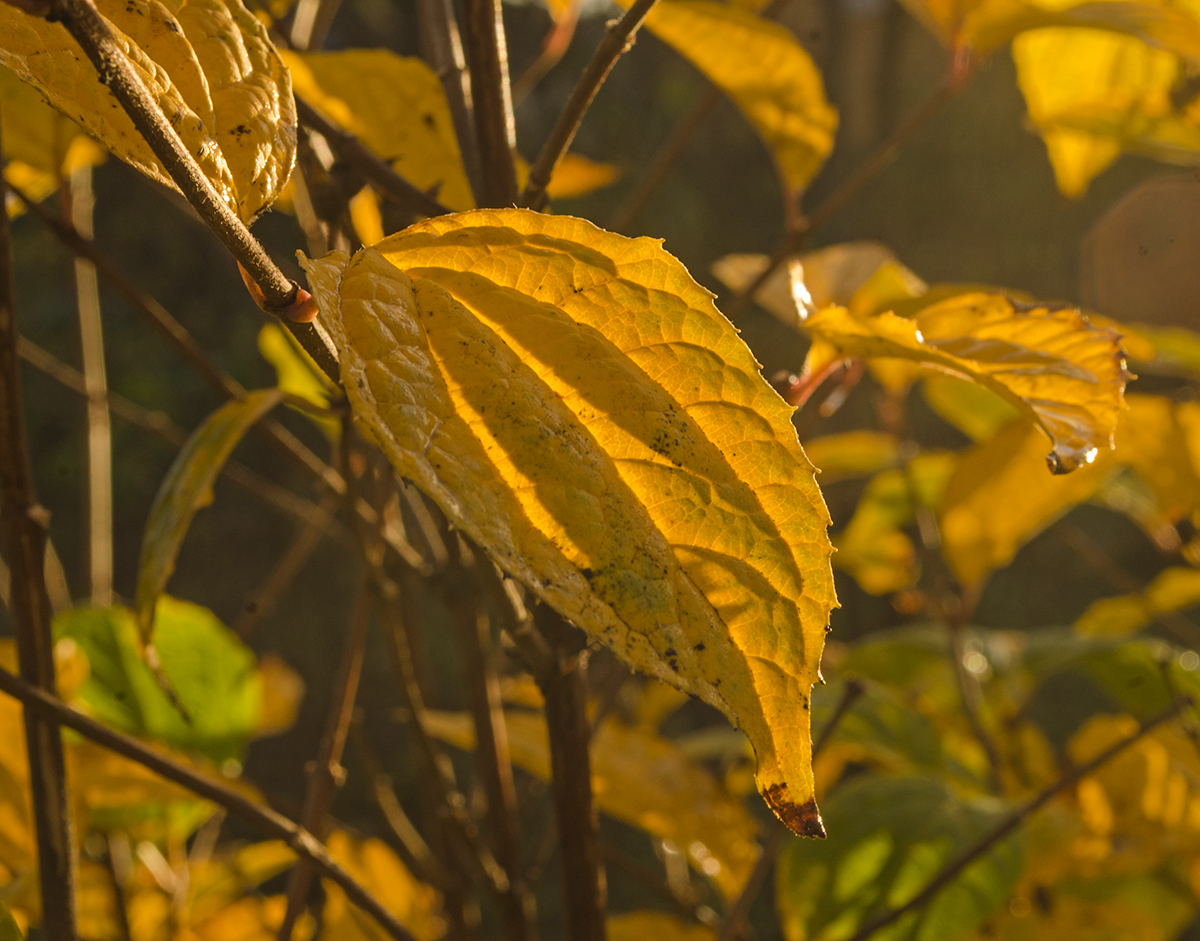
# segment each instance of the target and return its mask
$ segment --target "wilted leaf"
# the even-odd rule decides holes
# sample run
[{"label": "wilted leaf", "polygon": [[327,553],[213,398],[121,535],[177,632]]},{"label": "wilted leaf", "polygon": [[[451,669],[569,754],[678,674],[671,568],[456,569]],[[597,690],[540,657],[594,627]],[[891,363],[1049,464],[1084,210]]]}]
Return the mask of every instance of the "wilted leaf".
[{"label": "wilted leaf", "polygon": [[[330,855],[370,892],[420,941],[435,941],[444,934],[445,928],[440,914],[441,900],[436,892],[416,879],[387,845],[378,839],[356,840],[338,829],[330,835],[327,844]],[[371,917],[350,903],[341,887],[329,880],[323,880],[326,898],[322,919],[321,941],[375,941],[385,935]]]},{"label": "wilted leaf", "polygon": [[[945,863],[974,843],[998,822],[1005,807],[996,800],[967,801],[955,796],[942,781],[925,778],[877,778],[864,776],[845,784],[826,804],[830,838],[822,843],[792,841],[783,851],[777,871],[776,895],[785,937],[791,941],[813,938],[847,937],[877,914],[908,901],[920,891]],[[887,937],[928,941],[955,938],[981,924],[1007,900],[1021,872],[1022,856],[1019,838],[1010,836],[968,867],[923,908],[900,920]]]},{"label": "wilted leaf", "polygon": [[832,150],[838,115],[826,98],[821,74],[809,55],[786,28],[738,7],[705,0],[659,0],[645,19],[645,27],[688,59],[735,102],[769,148],[786,189],[791,195],[803,192]]},{"label": "wilted leaf", "polygon": [[880,432],[861,430],[823,436],[808,440],[805,445],[806,454],[821,474],[821,483],[828,484],[831,480],[869,475],[894,466],[898,458],[899,441],[896,436]]},{"label": "wilted leaf", "polygon": [[640,911],[611,916],[606,919],[606,933],[608,941],[678,941],[713,941],[716,937],[715,930],[705,925],[684,922],[675,916],[660,912]]},{"label": "wilted leaf", "polygon": [[78,694],[99,718],[123,731],[161,740],[174,747],[198,751],[219,762],[237,755],[259,726],[262,703],[262,681],[256,668],[254,655],[207,609],[166,596],[159,596],[152,631],[162,670],[187,717],[166,698],[151,670],[143,663],[137,622],[132,612],[124,608],[75,609],[55,620],[56,636],[72,638],[85,652],[91,665],[91,675]]},{"label": "wilted leaf", "polygon": [[[741,802],[725,793],[706,769],[687,758],[678,745],[643,728],[631,728],[612,720],[603,723],[594,739],[592,749],[592,784],[597,806],[603,812],[675,844],[686,854],[692,866],[710,879],[726,899],[736,897],[753,867],[759,850],[755,841],[758,826]],[[551,768],[548,735],[544,718],[539,714],[509,709],[505,715],[513,763],[538,777],[549,781]],[[429,718],[432,734],[465,750],[474,750],[476,740],[473,723],[467,714],[431,713]]]},{"label": "wilted leaf", "polygon": [[834,565],[850,573],[864,590],[872,594],[886,594],[902,590],[915,582],[917,574],[916,555],[912,541],[901,529],[911,521],[913,513],[908,481],[901,470],[889,470],[878,474],[871,480],[861,498],[850,522],[834,539],[836,553],[833,558]]},{"label": "wilted leaf", "polygon": [[814,374],[827,362],[842,356],[907,359],[975,381],[1000,395],[1038,423],[1055,445],[1048,459],[1054,472],[1065,473],[1092,461],[1101,448],[1109,449],[1122,401],[1122,393],[1128,377],[1117,333],[1092,327],[1077,309],[1024,306],[1000,294],[973,293],[952,298],[920,309],[911,320],[888,313],[860,317],[843,308],[829,307],[809,315],[803,325],[815,338],[805,370]]},{"label": "wilted leaf", "polygon": [[357,137],[372,152],[392,164],[398,174],[421,189],[432,193],[443,205],[456,210],[471,208],[474,204],[442,84],[430,67],[417,57],[403,57],[384,49],[356,49],[331,52],[283,52],[298,96],[306,100],[330,120]]},{"label": "wilted leaf", "polygon": [[152,618],[156,603],[174,569],[176,557],[195,513],[213,501],[212,485],[232,451],[251,426],[271,410],[283,397],[279,388],[248,393],[244,398],[227,403],[210,416],[190,438],[176,458],[161,486],[150,511],[142,544],[137,587],[137,616],[143,637],[149,639]]},{"label": "wilted leaf", "polygon": [[[1187,65],[1174,53],[1152,47],[1136,38],[1092,29],[1042,29],[1020,35],[1012,47],[1031,122],[1043,136],[1061,193],[1080,197],[1090,182],[1123,151],[1135,151],[1175,163],[1200,164],[1200,110],[1193,104],[1178,109],[1173,100],[1174,89],[1187,73]],[[1177,10],[1177,33],[1190,30],[1193,45],[1200,49],[1200,20],[1194,19],[1195,14]],[[1114,9],[1129,5],[1152,11],[1159,9],[1147,4],[1095,3],[1087,6]]]},{"label": "wilted leaf", "polygon": [[417,483],[465,533],[544,601],[617,652],[627,663],[700,697],[729,716],[750,737],[759,759],[758,784],[770,804],[797,830],[819,831],[812,794],[808,705],[833,596],[824,504],[790,422],[791,411],[760,376],[754,359],[703,290],[657,242],[608,234],[580,220],[516,210],[492,210],[428,220],[348,259],[339,253],[303,263],[341,356],[344,383],[358,419],[370,429],[402,476]]},{"label": "wilted leaf", "polygon": [[[244,220],[251,220],[271,204],[289,177],[295,156],[296,120],[289,75],[261,23],[235,0],[101,0],[95,5],[112,26],[117,39],[149,93],[154,98],[223,201]],[[0,5],[0,62],[39,90],[47,100],[117,155],[149,176],[174,188],[173,182],[64,26],[23,13],[10,4]]]}]

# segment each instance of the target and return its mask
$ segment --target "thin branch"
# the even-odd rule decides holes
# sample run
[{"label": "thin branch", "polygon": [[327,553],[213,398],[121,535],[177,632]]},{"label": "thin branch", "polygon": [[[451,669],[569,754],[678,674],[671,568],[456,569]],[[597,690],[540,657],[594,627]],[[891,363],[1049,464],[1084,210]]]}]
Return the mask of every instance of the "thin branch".
[{"label": "thin branch", "polygon": [[1064,772],[1058,780],[1010,814],[991,831],[945,866],[909,901],[876,917],[856,932],[848,941],[863,941],[894,922],[909,912],[922,908],[930,902],[973,862],[988,852],[998,843],[1021,825],[1024,821],[1058,794],[1077,783],[1162,724],[1177,716],[1191,701],[1185,697],[1157,716],[1143,723],[1138,731],[1111,746],[1089,761]]},{"label": "thin branch", "polygon": [[955,97],[965,84],[970,73],[966,67],[961,68],[956,64],[945,79],[919,109],[892,132],[880,145],[872,156],[856,170],[797,228],[786,236],[762,272],[734,297],[728,315],[733,318],[744,311],[754,294],[785,261],[804,247],[812,233],[828,222],[869,182],[893,160],[901,147],[927,125],[943,106]]},{"label": "thin branch", "polygon": [[[325,835],[329,810],[345,778],[345,771],[341,763],[354,709],[364,658],[370,607],[366,580],[364,576],[357,590],[343,652],[343,657],[336,678],[330,711],[317,758],[312,769],[301,819],[303,827],[321,838]],[[278,941],[290,941],[297,920],[302,912],[310,891],[315,870],[307,860],[301,860],[290,874],[287,889],[287,906],[283,921],[277,933]]]},{"label": "thin branch", "polygon": [[518,106],[560,60],[566,52],[575,34],[582,5],[582,0],[569,0],[565,9],[554,15],[550,29],[547,34],[538,57],[513,84],[514,106]]},{"label": "thin branch", "polygon": [[262,309],[279,317],[332,381],[338,382],[337,354],[326,332],[311,320],[316,311],[310,295],[284,275],[249,229],[217,193],[146,88],[116,40],[108,24],[90,0],[50,0],[48,18],[61,23],[84,50],[100,76],[193,208],[233,255],[249,279],[248,285]]},{"label": "thin branch", "polygon": [[[84,259],[75,257],[75,283],[84,376],[87,390],[88,532],[89,593],[93,604],[104,607],[113,603],[113,505],[111,421],[106,397],[107,384],[98,279],[94,266]],[[73,171],[68,180],[69,212],[73,227],[88,239],[92,237],[94,198],[91,166],[84,166]]]},{"label": "thin branch", "polygon": [[600,848],[605,863],[622,872],[639,885],[652,891],[674,908],[677,914],[692,921],[704,923],[697,910],[697,900],[693,891],[688,886],[686,895],[669,884],[659,875],[640,861],[606,842],[602,842]]},{"label": "thin branch", "polygon": [[483,192],[480,207],[502,208],[514,205],[518,196],[513,150],[515,143],[515,130],[509,81],[506,44],[500,0],[464,0],[464,45],[470,77],[475,126],[480,156]]},{"label": "thin branch", "polygon": [[57,698],[0,668],[0,691],[20,701],[30,710],[78,732],[87,738],[216,804],[270,836],[283,840],[299,855],[312,861],[324,877],[331,879],[345,891],[351,902],[372,916],[390,936],[400,941],[414,941],[413,935],[386,908],[330,856],[322,844],[309,832],[281,814],[252,800],[239,791],[207,775],[200,773],[153,749],[134,738],[115,731],[71,708]]},{"label": "thin branch", "polygon": [[616,62],[633,43],[637,32],[657,0],[637,0],[616,23],[609,26],[560,114],[531,171],[519,205],[540,211],[546,200],[546,188],[558,163],[567,152],[590,105]]},{"label": "thin branch", "polygon": [[291,46],[301,50],[310,50],[319,49],[323,44],[328,31],[341,4],[341,0],[300,0],[293,18],[289,39]]},{"label": "thin branch", "polygon": [[[782,848],[788,830],[781,820],[776,818],[755,866],[738,896],[729,908],[721,925],[716,941],[733,941],[738,935]],[[823,728],[812,749],[812,761],[816,759],[827,745],[843,718],[864,692],[864,687],[860,681],[852,679],[847,682],[841,698]]]},{"label": "thin branch", "polygon": [[[10,571],[10,602],[21,678],[46,692],[55,690],[55,669],[51,628],[52,611],[45,579],[45,556],[49,515],[36,499],[23,415],[13,265],[3,176],[0,172],[0,539]],[[43,919],[42,929],[48,941],[75,941],[75,855],[71,807],[67,789],[62,742],[58,723],[25,709],[24,721],[37,849]]]},{"label": "thin branch", "polygon": [[519,844],[520,822],[498,677],[491,656],[491,632],[488,617],[478,604],[469,570],[476,564],[491,565],[485,557],[477,564],[470,549],[460,540],[458,547],[458,564],[452,572],[456,578],[448,587],[448,601],[466,673],[468,698],[476,731],[477,745],[474,754],[480,780],[487,798],[489,820],[495,854],[508,879],[508,890],[502,898],[507,937],[512,941],[528,941],[536,937],[536,911],[533,897],[525,884]]},{"label": "thin branch", "polygon": [[323,136],[340,159],[374,185],[383,194],[392,199],[402,208],[418,216],[430,217],[450,213],[448,209],[431,196],[398,174],[391,165],[371,151],[354,135],[337,126],[312,105],[303,99],[296,97],[297,114],[305,125]]}]

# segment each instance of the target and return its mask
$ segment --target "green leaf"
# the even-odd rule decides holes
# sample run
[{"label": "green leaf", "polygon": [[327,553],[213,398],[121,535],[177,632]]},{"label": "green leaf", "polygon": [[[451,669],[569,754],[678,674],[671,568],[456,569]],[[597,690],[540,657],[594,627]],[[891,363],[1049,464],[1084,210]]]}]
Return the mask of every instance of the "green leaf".
[{"label": "green leaf", "polygon": [[422,190],[434,192],[440,203],[455,210],[471,208],[474,204],[442,84],[432,69],[420,58],[399,56],[385,49],[354,49],[331,52],[283,52],[297,94],[329,119],[358,138],[372,152],[391,163],[397,173]]},{"label": "green leaf", "polygon": [[180,548],[195,513],[213,501],[212,485],[232,451],[250,427],[282,400],[282,393],[278,388],[248,393],[243,399],[229,402],[211,415],[189,439],[176,458],[161,486],[150,511],[142,544],[137,587],[137,614],[143,637],[149,639],[152,619],[158,597],[165,589]]},{"label": "green leaf", "polygon": [[[600,725],[591,750],[593,790],[599,810],[679,846],[695,869],[710,879],[727,900],[737,896],[754,866],[758,854],[756,822],[740,801],[728,795],[704,767],[689,759],[678,745],[643,728],[632,728],[612,719]],[[543,715],[508,709],[505,718],[513,763],[543,780],[550,780],[551,770],[548,735]],[[473,750],[477,742],[471,717],[464,713],[429,713],[431,734],[464,750]]]},{"label": "green leaf", "polygon": [[875,357],[908,359],[976,382],[997,393],[1039,424],[1054,445],[1048,460],[1056,473],[1066,473],[1093,461],[1100,448],[1109,448],[1122,402],[1122,393],[1128,377],[1118,335],[1112,329],[1096,329],[1075,309],[1023,305],[1002,294],[970,293],[925,306],[910,319],[889,313],[861,317],[842,307],[824,308],[806,316],[804,326],[815,338],[804,370],[810,374],[841,357]]},{"label": "green leaf", "polygon": [[[221,199],[244,220],[252,220],[275,200],[290,175],[296,149],[296,120],[289,76],[263,25],[237,0],[100,0],[95,5],[109,23],[145,87],[167,116]],[[33,86],[52,104],[119,157],[170,188],[176,186],[74,40],[59,24],[20,12],[14,5],[0,4],[0,62]]]},{"label": "green leaf", "polygon": [[[276,372],[278,389],[285,394],[298,397],[320,408],[329,408],[331,383],[290,333],[277,323],[266,323],[258,334],[258,347],[261,354],[272,366]],[[305,412],[330,440],[335,440],[339,432],[337,419],[330,417],[316,417],[309,412]]]},{"label": "green leaf", "polygon": [[577,219],[515,210],[487,210],[426,221],[350,258],[338,253],[303,263],[341,357],[343,381],[355,412],[402,476],[414,482],[510,575],[632,665],[714,705],[746,732],[757,752],[759,789],[795,829],[818,832],[811,776],[808,704],[833,599],[825,506],[790,420],[791,411],[761,377],[755,360],[705,292],[655,240],[618,237]]},{"label": "green leaf", "polygon": [[78,693],[98,718],[122,731],[162,741],[176,748],[199,752],[217,762],[239,757],[242,748],[258,729],[264,689],[253,653],[207,609],[166,596],[159,597],[152,630],[162,670],[187,717],[167,699],[151,669],[143,662],[140,636],[133,612],[121,607],[72,609],[55,620],[56,637],[72,639],[86,654],[92,671]]},{"label": "green leaf", "polygon": [[23,936],[16,922],[4,901],[0,899],[0,941],[23,941]]},{"label": "green leaf", "polygon": [[[737,7],[706,0],[661,0],[648,12],[645,27],[688,59],[735,102],[770,150],[786,190],[793,196],[805,190],[832,151],[838,115],[827,100],[821,75],[813,60],[788,29]],[[631,0],[619,0],[627,8]]]},{"label": "green leaf", "polygon": [[[821,843],[792,841],[782,853],[777,871],[777,901],[785,937],[791,941],[813,938],[845,938],[872,918],[913,898],[938,872],[943,865],[977,841],[998,822],[1006,808],[992,798],[970,801],[957,797],[942,781],[928,778],[863,778],[850,781],[826,802],[830,839]],[[979,926],[1009,898],[1023,867],[1019,835],[1009,836],[953,880],[925,907],[901,919],[887,938],[938,941],[955,938]]]}]

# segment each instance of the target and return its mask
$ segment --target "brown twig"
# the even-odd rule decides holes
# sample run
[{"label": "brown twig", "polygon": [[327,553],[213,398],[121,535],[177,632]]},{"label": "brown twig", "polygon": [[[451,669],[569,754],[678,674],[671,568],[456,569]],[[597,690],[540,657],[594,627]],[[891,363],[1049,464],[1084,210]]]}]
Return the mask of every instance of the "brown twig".
[{"label": "brown twig", "polygon": [[464,47],[470,76],[475,129],[479,148],[483,194],[479,202],[481,207],[502,208],[514,205],[518,196],[514,159],[515,131],[508,71],[507,52],[500,0],[464,0]]},{"label": "brown twig", "polygon": [[736,295],[729,310],[729,316],[734,317],[744,311],[754,294],[785,261],[804,247],[812,233],[828,222],[871,180],[892,161],[901,147],[921,130],[964,86],[970,73],[968,68],[956,65],[934,92],[916,112],[894,130],[868,159],[856,170],[798,227],[785,237],[762,272]]},{"label": "brown twig", "polygon": [[[536,937],[536,911],[533,897],[525,884],[519,844],[520,822],[498,677],[491,656],[491,633],[489,619],[478,603],[475,593],[476,583],[469,571],[477,563],[471,550],[461,539],[458,544],[458,564],[450,573],[451,580],[447,587],[447,601],[458,637],[467,683],[468,698],[476,732],[475,762],[488,804],[488,816],[496,858],[507,874],[508,890],[502,899],[507,937],[512,941],[530,941]],[[491,565],[485,557],[480,564]]]},{"label": "brown twig", "polygon": [[581,634],[546,605],[539,606],[535,614],[536,631],[542,635],[554,656],[533,673],[544,697],[550,748],[553,796],[561,857],[568,937],[573,941],[604,941],[606,885],[599,844],[598,823],[593,799],[589,748],[590,724],[587,714],[586,657]]},{"label": "brown twig", "polygon": [[[715,941],[733,941],[738,935],[783,845],[788,830],[781,820],[775,819],[770,832],[755,866],[739,894],[727,911]],[[823,728],[812,749],[813,762],[827,745],[843,718],[864,692],[864,687],[860,681],[852,679],[847,682],[841,698]]]},{"label": "brown twig", "polygon": [[517,79],[513,84],[514,105],[518,106],[546,75],[562,59],[574,37],[583,0],[569,0],[566,8],[556,15],[547,34],[538,57]]},{"label": "brown twig", "polygon": [[894,922],[909,912],[920,909],[930,902],[974,861],[984,855],[1028,818],[1058,794],[1077,783],[1153,730],[1176,716],[1191,702],[1183,697],[1168,709],[1142,724],[1138,731],[1111,746],[1089,761],[1064,772],[1059,779],[1011,813],[991,831],[947,864],[909,901],[878,916],[857,931],[848,941],[863,941]]},{"label": "brown twig", "polygon": [[311,104],[297,96],[295,100],[298,115],[302,123],[323,136],[340,159],[378,189],[384,195],[392,199],[402,208],[418,216],[431,217],[451,212],[435,199],[398,174],[392,166],[370,150],[354,135],[337,126]]},{"label": "brown twig", "polygon": [[[341,761],[354,709],[364,658],[370,607],[366,580],[364,576],[357,590],[326,726],[317,757],[312,769],[301,818],[302,827],[319,837],[324,837],[327,829],[327,815],[346,775]],[[307,860],[301,860],[290,874],[287,889],[287,906],[283,921],[277,933],[278,941],[290,941],[297,920],[302,912],[311,888],[315,870]]]},{"label": "brown twig", "polygon": [[309,295],[285,276],[244,223],[219,196],[148,91],[117,42],[106,20],[100,15],[91,0],[51,0],[49,18],[61,23],[79,44],[107,86],[194,209],[228,249],[261,295],[260,307],[281,317],[284,323],[332,382],[338,382],[337,354],[327,334],[313,322],[296,323],[291,317],[310,316],[300,312],[312,303]]},{"label": "brown twig", "polygon": [[[5,183],[0,173],[0,537],[10,572],[9,600],[16,636],[19,668],[22,679],[47,692],[56,689],[51,625],[52,611],[45,581],[45,556],[49,515],[36,499],[24,423],[18,352],[19,341],[9,225],[5,205]],[[24,720],[37,847],[43,918],[42,929],[49,941],[75,941],[75,856],[71,808],[67,788],[60,730],[57,723],[25,709]]]},{"label": "brown twig", "polygon": [[531,169],[529,177],[520,199],[520,206],[540,210],[545,204],[546,190],[556,166],[568,150],[589,107],[617,60],[632,44],[638,30],[657,0],[637,0],[620,19],[609,26],[565,105]]},{"label": "brown twig", "polygon": [[372,916],[388,934],[399,941],[414,941],[413,936],[386,908],[330,856],[322,844],[309,832],[281,814],[250,799],[240,792],[209,776],[199,773],[133,738],[112,730],[70,707],[55,697],[0,668],[0,691],[22,702],[28,709],[76,731],[107,749],[132,760],[166,779],[181,785],[199,796],[223,807],[230,813],[273,837],[281,839],[299,855],[312,861],[323,876],[337,883],[346,893],[351,902]]}]

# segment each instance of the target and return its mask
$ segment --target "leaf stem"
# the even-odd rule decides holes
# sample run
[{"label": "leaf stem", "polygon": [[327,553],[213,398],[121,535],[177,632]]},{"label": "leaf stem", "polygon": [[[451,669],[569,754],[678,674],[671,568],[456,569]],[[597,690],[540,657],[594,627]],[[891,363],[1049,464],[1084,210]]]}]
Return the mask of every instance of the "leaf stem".
[{"label": "leaf stem", "polygon": [[101,16],[91,0],[51,0],[48,19],[60,22],[80,45],[99,73],[100,81],[108,87],[193,208],[245,270],[261,292],[263,309],[280,317],[324,372],[336,383],[338,379],[337,354],[327,334],[314,323],[295,323],[287,317],[308,295],[285,276],[244,223],[219,196],[144,85],[117,42],[106,20]]},{"label": "leaf stem", "polygon": [[1096,770],[1159,726],[1180,714],[1192,702],[1184,696],[1166,710],[1142,724],[1138,731],[1111,746],[1089,761],[1064,772],[1059,779],[1010,814],[991,831],[945,866],[909,901],[880,915],[858,930],[848,941],[864,941],[882,929],[892,924],[907,913],[921,908],[930,902],[974,861],[984,855],[1054,797]]},{"label": "leaf stem", "polygon": [[941,108],[957,95],[965,85],[970,75],[970,69],[954,67],[929,98],[906,120],[893,130],[870,157],[856,170],[797,228],[785,236],[763,271],[734,297],[729,310],[729,317],[735,317],[744,311],[753,295],[786,260],[804,247],[812,233],[828,222],[869,182],[893,160],[901,147],[925,127]]},{"label": "leaf stem", "polygon": [[[52,612],[45,579],[45,556],[49,513],[37,502],[24,423],[18,354],[18,333],[9,224],[5,204],[5,183],[0,173],[0,539],[10,571],[10,600],[21,679],[49,693],[56,689],[51,626]],[[42,930],[48,941],[75,941],[75,858],[71,805],[66,785],[64,758],[59,725],[53,719],[26,709],[24,719],[43,914]]]},{"label": "leaf stem", "polygon": [[[363,666],[370,608],[366,576],[361,580],[352,605],[351,618],[325,729],[306,793],[301,822],[308,831],[323,837],[327,828],[327,817],[333,801],[345,778],[345,771],[341,762],[352,717]],[[287,906],[283,921],[277,933],[278,941],[290,941],[297,920],[302,912],[310,891],[315,870],[309,860],[301,860],[290,874],[287,889]]]},{"label": "leaf stem", "polygon": [[657,0],[637,0],[616,23],[609,26],[560,114],[531,171],[519,204],[539,211],[546,203],[546,189],[556,166],[568,150],[589,107],[616,62],[633,43],[637,32]]},{"label": "leaf stem", "polygon": [[481,208],[502,208],[514,205],[517,200],[517,185],[513,149],[515,145],[515,127],[508,71],[507,51],[500,0],[464,0],[464,45],[470,77],[475,129],[481,164],[482,197],[479,201]]},{"label": "leaf stem", "polygon": [[281,839],[299,855],[312,861],[321,874],[338,884],[354,904],[372,916],[395,941],[415,941],[412,935],[375,897],[332,858],[322,844],[308,831],[281,814],[250,799],[240,792],[207,775],[199,773],[131,737],[115,731],[68,706],[56,697],[0,668],[0,691],[22,702],[26,708],[69,728],[115,753],[127,758],[213,802],[270,836]]}]

